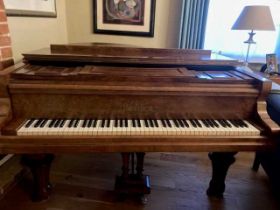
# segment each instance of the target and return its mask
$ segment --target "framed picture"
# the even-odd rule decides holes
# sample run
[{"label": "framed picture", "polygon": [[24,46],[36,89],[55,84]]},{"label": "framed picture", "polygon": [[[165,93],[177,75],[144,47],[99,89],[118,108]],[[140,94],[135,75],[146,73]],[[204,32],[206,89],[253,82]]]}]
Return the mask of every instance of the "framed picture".
[{"label": "framed picture", "polygon": [[267,70],[269,72],[278,72],[278,66],[276,54],[266,54],[266,58]]},{"label": "framed picture", "polygon": [[154,30],[155,10],[156,0],[93,0],[94,28],[94,33],[107,34],[120,35],[141,36],[154,37]]},{"label": "framed picture", "polygon": [[9,16],[27,16],[46,17],[55,17],[57,16],[56,9],[56,1],[54,0],[4,0],[5,10],[6,8],[6,14]]}]

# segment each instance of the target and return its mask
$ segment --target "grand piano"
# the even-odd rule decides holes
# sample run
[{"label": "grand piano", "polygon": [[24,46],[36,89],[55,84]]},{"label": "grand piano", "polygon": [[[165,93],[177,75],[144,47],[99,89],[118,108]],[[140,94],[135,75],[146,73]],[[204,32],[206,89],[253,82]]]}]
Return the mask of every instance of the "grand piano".
[{"label": "grand piano", "polygon": [[272,82],[254,73],[237,61],[226,59],[213,58],[209,50],[154,49],[102,44],[71,44],[69,45],[51,45],[49,49],[44,49],[24,54],[23,62],[10,67],[0,72],[0,154],[22,154],[24,163],[31,168],[34,178],[34,200],[42,200],[48,198],[50,191],[49,173],[54,154],[69,153],[112,152],[121,153],[123,162],[122,173],[116,180],[116,190],[121,193],[140,193],[145,194],[150,192],[149,176],[143,175],[144,157],[146,152],[208,152],[212,163],[213,171],[207,194],[211,196],[222,196],[225,189],[225,179],[229,167],[235,160],[234,155],[239,151],[269,150],[274,148],[280,129],[270,118],[266,110],[266,98],[271,88]]}]

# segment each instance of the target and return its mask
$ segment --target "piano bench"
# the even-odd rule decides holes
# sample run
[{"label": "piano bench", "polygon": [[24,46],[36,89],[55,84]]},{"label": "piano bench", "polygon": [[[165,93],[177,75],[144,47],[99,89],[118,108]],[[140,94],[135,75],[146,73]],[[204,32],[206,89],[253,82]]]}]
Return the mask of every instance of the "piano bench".
[{"label": "piano bench", "polygon": [[[256,152],[256,155],[253,166],[253,170],[257,171],[259,167],[261,164],[263,168],[269,178],[273,188],[274,192],[278,195],[280,195],[280,143],[274,152]],[[268,98],[267,99],[267,110],[272,120],[273,120],[278,124],[280,125],[280,94],[270,94]]]}]

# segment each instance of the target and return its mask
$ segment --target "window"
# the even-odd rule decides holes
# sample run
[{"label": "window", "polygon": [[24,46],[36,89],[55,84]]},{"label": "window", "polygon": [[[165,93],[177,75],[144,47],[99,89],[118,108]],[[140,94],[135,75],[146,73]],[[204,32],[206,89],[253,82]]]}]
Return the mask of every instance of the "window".
[{"label": "window", "polygon": [[[244,43],[249,37],[248,33],[251,31],[243,30],[231,30],[234,23],[238,17],[244,7],[248,5],[265,5],[270,6],[270,8],[275,25],[276,31],[256,31],[255,30],[256,34],[253,39],[258,43],[251,46],[249,61],[252,62],[261,62],[265,61],[265,54],[277,52],[276,51],[277,44],[279,48],[280,40],[280,12],[280,0],[236,0],[232,1],[226,0],[210,0],[209,10],[206,29],[206,35],[205,40],[204,49],[210,49],[214,52],[220,53],[220,54],[243,60],[246,55],[248,45]],[[280,54],[280,49],[277,50]]]}]

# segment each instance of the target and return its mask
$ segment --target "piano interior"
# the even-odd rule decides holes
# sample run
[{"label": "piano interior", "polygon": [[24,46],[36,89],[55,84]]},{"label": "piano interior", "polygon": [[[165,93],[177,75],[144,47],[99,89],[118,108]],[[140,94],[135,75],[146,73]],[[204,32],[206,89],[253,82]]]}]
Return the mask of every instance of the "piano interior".
[{"label": "piano interior", "polygon": [[[136,153],[139,162],[143,161],[145,152],[176,152],[195,151],[224,152],[251,151],[273,147],[275,135],[279,133],[279,128],[270,118],[266,112],[266,104],[265,99],[271,89],[271,82],[255,74],[236,61],[211,59],[211,51],[197,50],[153,49],[103,45],[53,45],[48,49],[24,54],[23,63],[11,67],[2,72],[1,87],[1,124],[0,149],[1,153],[36,154],[45,154],[81,152],[122,152],[124,164],[122,177],[128,177],[127,167],[129,155]],[[220,189],[215,191],[215,176],[208,194],[220,195],[224,192]],[[41,200],[46,197],[41,187],[38,191],[38,196]],[[142,176],[142,171],[138,170],[137,174]],[[145,193],[149,192],[146,187]]]}]

